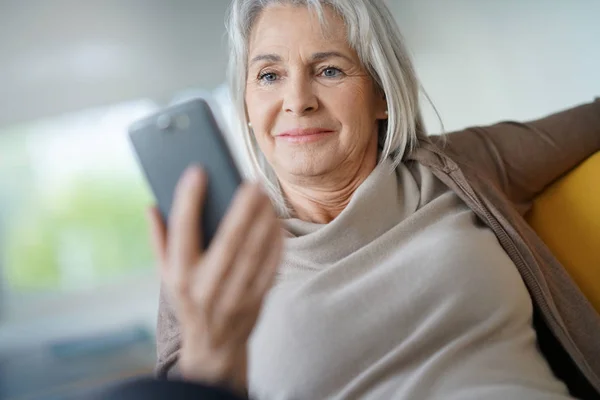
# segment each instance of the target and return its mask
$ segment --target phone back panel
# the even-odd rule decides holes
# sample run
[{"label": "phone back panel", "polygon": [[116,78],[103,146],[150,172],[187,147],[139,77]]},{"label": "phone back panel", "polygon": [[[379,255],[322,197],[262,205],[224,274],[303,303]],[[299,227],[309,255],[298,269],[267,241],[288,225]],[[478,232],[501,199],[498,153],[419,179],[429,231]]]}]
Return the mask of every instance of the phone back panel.
[{"label": "phone back panel", "polygon": [[208,104],[203,99],[195,99],[185,103],[170,107],[159,113],[136,122],[129,128],[129,135],[139,162],[146,176],[157,202],[161,215],[166,223],[172,206],[175,188],[183,172],[191,165],[199,165],[203,167],[208,177],[208,183],[202,219],[199,223],[203,233],[203,247],[207,247],[216,233],[219,223],[225,214],[236,191],[241,182],[241,178],[225,141]]}]

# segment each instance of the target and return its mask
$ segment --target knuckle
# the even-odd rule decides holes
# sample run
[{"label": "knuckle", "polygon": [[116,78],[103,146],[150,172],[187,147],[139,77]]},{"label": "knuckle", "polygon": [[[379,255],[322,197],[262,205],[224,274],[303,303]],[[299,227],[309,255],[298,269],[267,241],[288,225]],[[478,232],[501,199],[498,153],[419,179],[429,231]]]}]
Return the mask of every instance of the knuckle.
[{"label": "knuckle", "polygon": [[236,199],[234,203],[234,207],[231,209],[245,209],[249,203],[251,203],[253,197],[252,190],[252,186],[248,184],[244,184],[244,186],[240,189]]},{"label": "knuckle", "polygon": [[262,201],[267,201],[269,200],[269,196],[267,194],[266,190],[263,186],[258,183],[256,184],[255,185],[255,189],[257,193],[257,197],[258,195]]},{"label": "knuckle", "polygon": [[176,296],[181,297],[187,297],[189,294],[189,285],[186,279],[182,279],[182,277],[181,276],[177,276],[172,279],[172,281],[171,286],[173,291]]},{"label": "knuckle", "polygon": [[224,299],[222,303],[221,312],[223,316],[229,318],[234,319],[238,317],[243,314],[243,307],[240,302],[236,301],[237,300],[231,297],[227,299]]},{"label": "knuckle", "polygon": [[224,301],[222,305],[221,306],[220,311],[223,317],[227,317],[230,318],[234,317],[237,313],[237,307],[233,302],[229,301]]},{"label": "knuckle", "polygon": [[194,291],[194,301],[198,308],[205,312],[209,311],[212,306],[213,302],[213,296],[211,291],[198,289]]},{"label": "knuckle", "polygon": [[252,194],[254,198],[261,205],[268,201],[268,197],[263,189],[260,184],[256,183],[252,185]]}]

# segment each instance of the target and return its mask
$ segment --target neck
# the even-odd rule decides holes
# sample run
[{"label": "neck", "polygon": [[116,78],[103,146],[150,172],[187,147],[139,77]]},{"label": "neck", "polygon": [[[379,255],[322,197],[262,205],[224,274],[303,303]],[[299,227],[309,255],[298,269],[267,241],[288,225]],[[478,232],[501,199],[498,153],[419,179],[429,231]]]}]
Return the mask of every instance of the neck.
[{"label": "neck", "polygon": [[328,173],[326,177],[303,178],[293,182],[280,181],[281,187],[288,203],[293,211],[294,217],[305,221],[323,224],[327,224],[336,218],[347,206],[356,190],[367,178],[375,168],[377,161],[377,154],[373,157],[365,157],[358,163],[353,163],[353,166],[341,166],[332,172]]}]

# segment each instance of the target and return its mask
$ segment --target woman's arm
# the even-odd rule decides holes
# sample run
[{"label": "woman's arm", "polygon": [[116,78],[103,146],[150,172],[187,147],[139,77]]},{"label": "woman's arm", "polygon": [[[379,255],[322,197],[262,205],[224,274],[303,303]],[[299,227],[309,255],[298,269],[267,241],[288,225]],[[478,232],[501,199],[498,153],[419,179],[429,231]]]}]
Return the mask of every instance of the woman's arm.
[{"label": "woman's arm", "polygon": [[468,162],[500,188],[515,204],[524,205],[532,200],[549,185],[562,175],[566,173],[600,149],[600,97],[593,102],[582,105],[533,121],[524,123],[512,122],[503,122],[485,127],[475,127],[449,134],[446,149],[450,153]]}]

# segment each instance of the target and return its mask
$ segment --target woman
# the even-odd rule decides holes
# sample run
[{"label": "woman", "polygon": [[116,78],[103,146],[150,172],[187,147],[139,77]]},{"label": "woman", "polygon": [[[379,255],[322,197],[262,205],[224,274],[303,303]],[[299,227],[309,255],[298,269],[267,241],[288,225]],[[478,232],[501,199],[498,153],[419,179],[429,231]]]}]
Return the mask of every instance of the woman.
[{"label": "woman", "polygon": [[418,106],[418,81],[392,16],[381,0],[276,1],[234,0],[230,15],[231,86],[253,167],[267,194],[255,183],[242,187],[209,250],[200,252],[196,231],[206,181],[200,169],[190,168],[179,184],[167,234],[157,212],[152,212],[154,246],[162,264],[163,281],[158,328],[158,375],[179,375],[188,380],[223,385],[258,398],[545,398],[594,397],[600,392],[600,317],[522,217],[533,198],[555,179],[600,149],[600,101],[527,124],[507,123],[450,134],[447,141],[426,137]]}]

